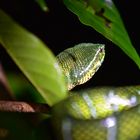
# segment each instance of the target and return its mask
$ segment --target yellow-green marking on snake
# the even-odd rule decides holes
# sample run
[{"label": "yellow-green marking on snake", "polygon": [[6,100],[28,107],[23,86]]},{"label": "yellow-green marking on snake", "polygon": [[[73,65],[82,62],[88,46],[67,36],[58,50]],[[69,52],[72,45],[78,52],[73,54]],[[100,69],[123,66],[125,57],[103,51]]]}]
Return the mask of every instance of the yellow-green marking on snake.
[{"label": "yellow-green marking on snake", "polygon": [[[54,129],[56,136],[56,140],[140,140],[140,85],[136,85],[134,86],[112,87],[95,87],[91,89],[87,89],[81,90],[75,92],[71,92],[70,96],[65,100],[55,105],[52,110],[53,115],[52,119],[52,123],[55,129]],[[84,43],[75,46],[71,48],[65,50],[57,56],[58,62],[63,71],[66,78],[67,86],[68,90],[70,90],[76,86],[84,83],[90,79],[100,67],[104,59],[105,55],[104,45],[100,44]]]},{"label": "yellow-green marking on snake", "polygon": [[123,87],[101,87],[90,89],[82,90],[76,93],[76,92],[69,98],[66,101],[65,106],[68,114],[72,117],[78,119],[84,120],[99,119],[107,117],[117,112],[117,113],[122,111],[123,110],[127,110],[139,104],[140,104],[140,96],[138,91],[140,91],[140,86],[127,86]]}]

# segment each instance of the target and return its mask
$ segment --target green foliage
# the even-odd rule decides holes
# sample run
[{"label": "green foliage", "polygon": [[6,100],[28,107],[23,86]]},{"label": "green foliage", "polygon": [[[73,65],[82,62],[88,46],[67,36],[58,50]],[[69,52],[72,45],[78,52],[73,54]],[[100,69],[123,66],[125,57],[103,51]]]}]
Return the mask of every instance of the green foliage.
[{"label": "green foliage", "polygon": [[49,105],[52,105],[58,102],[66,97],[66,88],[64,78],[62,73],[53,54],[51,52],[45,45],[42,41],[41,41],[35,36],[24,29],[17,24],[2,11],[0,11],[0,42],[18,66],[26,76],[36,88],[44,99]]},{"label": "green foliage", "polygon": [[34,132],[32,132],[34,128],[30,121],[27,118],[28,115],[29,118],[29,114],[27,114],[27,116],[23,116],[25,115],[21,113],[22,114],[7,112],[0,112],[0,140],[19,140],[17,139],[24,140],[28,139],[32,140],[36,140],[35,139],[32,134]]},{"label": "green foliage", "polygon": [[14,94],[15,99],[18,100],[22,100],[31,102],[31,101],[40,103],[44,103],[45,101],[43,97],[42,99],[42,97],[38,92],[30,83],[25,77],[24,75],[15,73],[13,72],[7,72],[6,75],[11,89],[13,94]]},{"label": "green foliage", "polygon": [[46,12],[46,11],[50,11],[49,10],[45,1],[46,0],[35,0],[41,8],[42,10]]},{"label": "green foliage", "polygon": [[64,0],[64,4],[66,5],[68,9],[78,16],[79,20],[84,24],[90,26],[97,31],[103,35],[114,43],[124,51],[137,65],[140,69],[140,59],[138,54],[137,53],[130,40],[126,30],[124,26],[118,11],[112,1],[98,0]]}]

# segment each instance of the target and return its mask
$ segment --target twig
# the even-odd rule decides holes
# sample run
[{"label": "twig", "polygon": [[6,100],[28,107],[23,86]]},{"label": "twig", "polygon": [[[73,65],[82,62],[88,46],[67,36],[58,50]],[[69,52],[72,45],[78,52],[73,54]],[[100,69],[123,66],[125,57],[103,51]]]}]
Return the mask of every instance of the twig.
[{"label": "twig", "polygon": [[2,67],[2,65],[0,62],[0,90],[1,88],[3,92],[1,93],[4,95],[0,95],[0,98],[4,99],[8,100],[6,99],[12,100],[10,99],[14,100],[14,97],[10,88],[9,84],[7,80],[7,78],[4,71]]},{"label": "twig", "polygon": [[49,113],[50,108],[47,104],[33,103],[22,102],[16,101],[0,101],[0,111],[3,112],[17,112],[32,113]]}]

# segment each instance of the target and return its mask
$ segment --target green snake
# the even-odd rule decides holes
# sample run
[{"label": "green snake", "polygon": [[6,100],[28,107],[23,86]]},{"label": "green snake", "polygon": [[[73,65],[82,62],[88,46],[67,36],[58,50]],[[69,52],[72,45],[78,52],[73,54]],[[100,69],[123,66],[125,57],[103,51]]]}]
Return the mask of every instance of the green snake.
[{"label": "green snake", "polygon": [[[56,140],[140,140],[140,104],[139,106],[140,100],[140,86],[136,86],[114,87],[96,87],[92,89],[86,89],[75,92],[74,91],[69,93],[70,94],[69,98],[62,102],[55,105],[52,111],[53,115],[52,120],[52,124],[55,129],[54,133],[56,133]],[[67,49],[60,53],[57,57],[59,65],[61,66],[65,76],[68,89],[69,91],[76,86],[84,83],[90,79],[100,67],[103,61],[105,56],[105,52],[104,45],[98,44],[94,44],[90,43],[86,44],[82,43],[82,44],[77,45],[72,48]]]}]

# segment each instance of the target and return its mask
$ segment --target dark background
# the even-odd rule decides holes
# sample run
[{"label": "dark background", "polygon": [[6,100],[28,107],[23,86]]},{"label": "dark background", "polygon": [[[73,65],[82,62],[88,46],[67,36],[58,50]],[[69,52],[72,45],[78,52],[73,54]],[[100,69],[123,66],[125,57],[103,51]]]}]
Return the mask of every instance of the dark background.
[{"label": "dark background", "polygon": [[[52,50],[55,55],[67,48],[79,43],[83,42],[102,43],[106,45],[106,56],[103,64],[99,70],[91,80],[85,84],[78,87],[84,87],[98,86],[109,85],[113,86],[128,85],[136,85],[140,84],[140,73],[138,68],[132,60],[126,55],[122,52],[120,48],[119,48],[103,36],[90,27],[81,24],[77,17],[66,8],[60,0],[46,0],[49,8],[49,12],[45,13],[41,10],[37,3],[32,0],[0,0],[0,7],[19,23],[21,25],[36,35],[47,44],[50,49]],[[115,3],[120,13],[130,37],[132,42],[139,54],[140,54],[139,41],[140,34],[139,25],[140,25],[139,18],[139,7],[138,1],[134,0],[135,1],[121,0],[114,0]],[[18,69],[3,48],[0,48],[0,59],[6,71],[10,70],[17,71]]]}]

